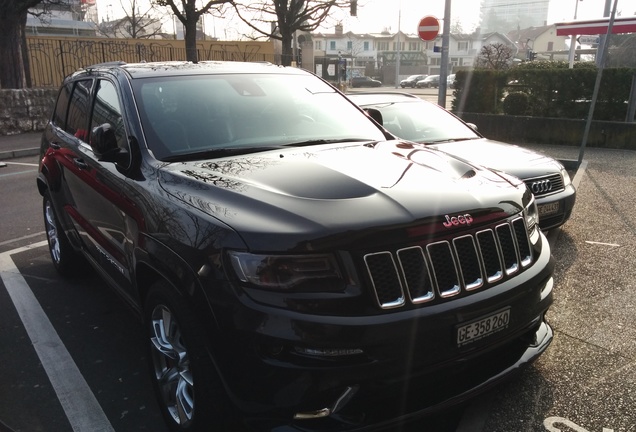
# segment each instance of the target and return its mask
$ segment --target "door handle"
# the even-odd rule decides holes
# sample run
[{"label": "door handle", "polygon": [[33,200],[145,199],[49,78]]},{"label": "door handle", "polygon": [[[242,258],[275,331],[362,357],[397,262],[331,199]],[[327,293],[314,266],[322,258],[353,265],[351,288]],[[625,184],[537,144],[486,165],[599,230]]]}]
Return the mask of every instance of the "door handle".
[{"label": "door handle", "polygon": [[88,164],[85,163],[83,159],[79,158],[74,158],[73,161],[74,165],[81,169],[87,169],[89,168]]}]

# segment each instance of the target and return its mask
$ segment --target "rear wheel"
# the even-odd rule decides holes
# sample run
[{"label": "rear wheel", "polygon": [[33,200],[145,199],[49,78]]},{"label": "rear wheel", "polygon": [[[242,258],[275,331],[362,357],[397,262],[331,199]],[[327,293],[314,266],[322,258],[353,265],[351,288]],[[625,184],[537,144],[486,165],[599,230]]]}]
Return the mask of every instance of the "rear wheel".
[{"label": "rear wheel", "polygon": [[49,249],[52,261],[57,271],[62,275],[67,277],[79,275],[83,273],[87,267],[83,256],[72,247],[65,233],[61,228],[57,215],[48,192],[45,192],[43,199],[43,212],[45,227]]},{"label": "rear wheel", "polygon": [[241,429],[230,425],[231,416],[224,389],[206,352],[203,331],[197,324],[192,313],[183,300],[166,282],[160,281],[153,285],[147,297],[144,310],[146,327],[149,338],[149,353],[151,373],[159,404],[170,430],[182,432],[189,431],[237,431]]}]

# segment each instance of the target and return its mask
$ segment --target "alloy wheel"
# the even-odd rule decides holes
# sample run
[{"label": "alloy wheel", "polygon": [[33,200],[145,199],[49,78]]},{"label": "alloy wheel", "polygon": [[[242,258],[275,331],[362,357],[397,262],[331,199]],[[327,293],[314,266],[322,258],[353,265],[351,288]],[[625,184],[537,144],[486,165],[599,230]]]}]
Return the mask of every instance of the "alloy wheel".
[{"label": "alloy wheel", "polygon": [[151,323],[152,328],[151,333],[152,361],[154,368],[154,376],[157,381],[161,398],[171,417],[176,424],[183,426],[192,421],[194,410],[194,387],[188,352],[183,341],[181,330],[171,310],[163,305],[158,305],[153,309]]},{"label": "alloy wheel", "polygon": [[55,214],[50,201],[47,200],[45,204],[45,227],[47,235],[50,252],[51,256],[55,263],[59,264],[61,260],[61,251],[59,234],[58,232]]}]

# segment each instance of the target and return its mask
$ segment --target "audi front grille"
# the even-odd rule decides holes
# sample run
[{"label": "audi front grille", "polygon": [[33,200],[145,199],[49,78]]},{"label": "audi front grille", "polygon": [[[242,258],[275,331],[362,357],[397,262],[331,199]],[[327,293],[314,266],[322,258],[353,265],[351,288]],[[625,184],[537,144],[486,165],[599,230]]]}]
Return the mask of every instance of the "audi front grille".
[{"label": "audi front grille", "polygon": [[438,299],[444,300],[490,287],[510,278],[532,264],[533,260],[531,245],[523,218],[519,218],[447,240],[412,245],[392,251],[382,251],[365,254],[364,260],[379,306],[384,309],[391,309],[410,305],[419,305]]},{"label": "audi front grille", "polygon": [[558,192],[564,190],[564,184],[563,179],[561,175],[557,173],[557,174],[529,179],[523,180],[535,196],[540,196],[547,195]]}]

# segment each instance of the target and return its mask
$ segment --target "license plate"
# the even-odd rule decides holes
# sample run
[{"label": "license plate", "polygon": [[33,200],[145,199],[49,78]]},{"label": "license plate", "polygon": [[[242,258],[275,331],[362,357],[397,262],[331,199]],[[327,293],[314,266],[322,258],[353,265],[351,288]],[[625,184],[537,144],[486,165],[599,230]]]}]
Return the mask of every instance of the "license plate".
[{"label": "license plate", "polygon": [[457,330],[457,342],[458,346],[462,346],[484,338],[507,328],[510,320],[510,308],[506,308],[491,315],[480,318],[467,324],[461,325]]},{"label": "license plate", "polygon": [[559,210],[559,205],[560,203],[558,201],[556,202],[542,205],[538,206],[538,210],[540,218],[542,216],[553,214],[558,212]]}]

